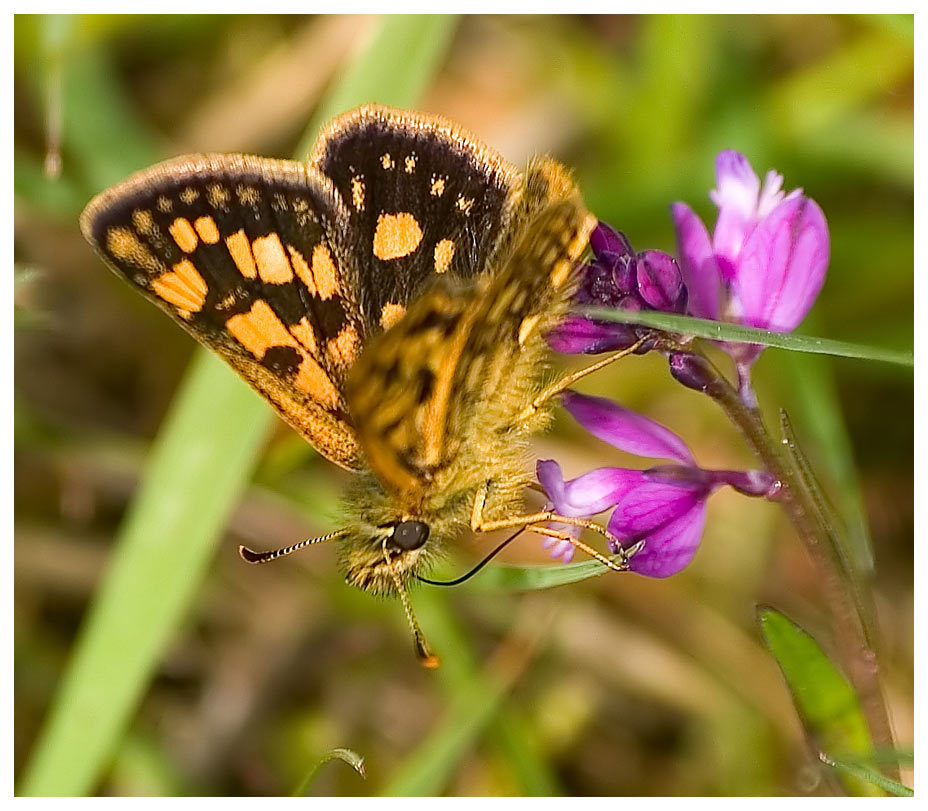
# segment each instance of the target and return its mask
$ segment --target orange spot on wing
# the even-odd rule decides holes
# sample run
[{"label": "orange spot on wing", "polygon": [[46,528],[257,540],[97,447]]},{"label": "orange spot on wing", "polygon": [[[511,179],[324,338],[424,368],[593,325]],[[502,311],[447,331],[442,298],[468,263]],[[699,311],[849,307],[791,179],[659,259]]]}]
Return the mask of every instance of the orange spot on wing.
[{"label": "orange spot on wing", "polygon": [[230,254],[236,266],[243,277],[253,279],[257,277],[257,271],[251,249],[250,243],[243,229],[239,229],[236,233],[224,239]]},{"label": "orange spot on wing", "polygon": [[416,218],[408,211],[395,214],[381,214],[378,219],[373,240],[373,251],[376,257],[383,260],[388,260],[407,256],[417,249],[422,239],[422,231]]},{"label": "orange spot on wing", "polygon": [[313,355],[318,354],[318,347],[313,327],[305,316],[298,324],[290,326],[290,330],[301,344]]},{"label": "orange spot on wing", "polygon": [[226,328],[241,345],[258,359],[262,359],[269,348],[275,346],[290,346],[298,348],[294,338],[266,301],[258,299],[248,312],[230,317],[226,322]]},{"label": "orange spot on wing", "polygon": [[312,266],[312,271],[315,282],[317,296],[325,300],[340,292],[339,281],[336,266],[327,245],[319,244],[313,249]]},{"label": "orange spot on wing", "polygon": [[380,319],[380,323],[384,330],[389,329],[402,319],[406,311],[403,305],[396,303],[388,303],[383,306]]},{"label": "orange spot on wing", "polygon": [[182,217],[177,217],[168,229],[176,244],[186,253],[192,253],[195,249],[198,243],[198,239],[193,227],[189,221]]},{"label": "orange spot on wing", "polygon": [[[307,352],[306,345],[315,342],[310,325],[304,319],[290,331],[278,317],[266,301],[260,300],[255,302],[249,312],[231,317],[226,322],[226,329],[247,351],[260,361],[271,347],[287,346],[296,349],[302,359],[293,382],[294,386],[324,405],[334,408],[340,404],[340,395],[337,388],[316,360]],[[295,340],[294,335],[301,336],[301,344]]]},{"label": "orange spot on wing", "polygon": [[454,255],[455,245],[453,241],[449,239],[443,239],[436,244],[434,255],[435,272],[442,273],[447,272],[449,268]]},{"label": "orange spot on wing", "polygon": [[152,290],[163,300],[177,307],[183,317],[201,309],[206,300],[207,284],[191,262],[185,259],[173,266],[174,270],[164,273],[152,282]]},{"label": "orange spot on wing", "polygon": [[282,284],[293,280],[293,272],[282,244],[276,232],[257,238],[252,242],[252,250],[261,280],[271,284]]},{"label": "orange spot on wing", "polygon": [[202,216],[195,220],[194,227],[201,240],[205,243],[210,244],[214,244],[218,242],[220,237],[217,225],[211,216]]},{"label": "orange spot on wing", "polygon": [[309,293],[313,295],[317,294],[315,279],[312,271],[302,254],[297,249],[292,246],[288,245],[287,249],[290,255],[291,263],[296,274],[308,289]]},{"label": "orange spot on wing", "polygon": [[325,372],[315,359],[307,355],[303,359],[294,382],[295,386],[308,394],[314,399],[332,408],[336,408],[339,404],[340,398],[339,391]]},{"label": "orange spot on wing", "polygon": [[350,366],[358,356],[360,348],[360,337],[355,327],[349,324],[343,327],[336,338],[330,339],[327,345],[329,354],[336,363],[344,367]]}]

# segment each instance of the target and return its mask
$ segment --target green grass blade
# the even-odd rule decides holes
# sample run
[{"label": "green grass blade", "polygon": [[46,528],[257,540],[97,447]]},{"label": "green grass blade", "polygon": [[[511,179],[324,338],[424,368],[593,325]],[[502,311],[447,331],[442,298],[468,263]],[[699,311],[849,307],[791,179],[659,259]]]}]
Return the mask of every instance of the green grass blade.
[{"label": "green grass blade", "polygon": [[910,366],[915,365],[912,351],[867,346],[847,342],[768,330],[686,316],[648,311],[636,312],[614,309],[587,307],[580,310],[583,315],[602,321],[637,324],[709,339],[754,344],[800,352],[832,355],[878,361]]},{"label": "green grass blade", "polygon": [[448,49],[458,18],[454,15],[389,15],[384,17],[368,48],[347,70],[339,85],[316,111],[297,150],[297,158],[304,159],[308,156],[322,127],[335,116],[362,103],[376,102],[403,107],[415,104],[427,87]]},{"label": "green grass blade", "polygon": [[852,448],[845,424],[832,373],[823,359],[804,355],[792,354],[777,359],[784,365],[783,376],[796,382],[789,389],[788,395],[795,407],[790,409],[794,417],[798,417],[803,427],[811,436],[810,446],[820,451],[816,460],[827,470],[827,478],[833,482],[837,489],[838,510],[845,523],[847,533],[838,533],[849,559],[857,571],[866,574],[873,571],[874,558],[867,514],[864,505]]},{"label": "green grass blade", "polygon": [[834,768],[841,773],[855,779],[865,781],[895,796],[914,796],[914,791],[901,783],[883,775],[871,767],[856,760],[840,758],[823,754],[819,757],[824,763]]},{"label": "green grass blade", "polygon": [[[80,795],[93,791],[152,674],[167,641],[192,600],[228,514],[249,477],[271,418],[271,410],[220,362],[202,351],[189,371],[158,441],[145,479],[118,538],[112,568],[85,621],[76,649],[23,778],[21,792],[30,795]],[[376,98],[387,104],[412,106],[433,74],[409,77],[407,56],[424,49],[414,47],[415,37],[432,36],[447,27],[447,34],[424,50],[433,56],[427,64],[420,58],[415,69],[438,68],[440,49],[450,43],[450,18],[426,26],[409,17],[415,36],[400,35],[396,18],[386,17],[360,60],[366,67],[348,74],[349,89],[335,88],[325,110],[339,110]],[[121,151],[107,149],[107,160],[87,161],[88,174],[96,184],[119,178],[109,160]],[[88,136],[75,146],[89,151],[95,145]],[[407,51],[399,59],[395,37],[401,37]],[[126,107],[117,102],[115,115],[119,123]],[[90,72],[90,79],[97,78],[107,87],[104,73]],[[137,150],[127,149],[131,163],[138,161]],[[92,94],[85,87],[77,96],[86,101]],[[79,128],[73,123],[65,129],[66,136]],[[120,93],[115,87],[100,92]]]},{"label": "green grass blade", "polygon": [[[866,755],[873,750],[871,738],[856,694],[845,678],[831,662],[814,639],[801,628],[775,609],[763,606],[759,613],[761,627],[768,646],[783,673],[800,716],[817,747],[824,752],[838,751]],[[873,787],[853,777],[845,775],[843,781],[850,791],[859,795],[873,795]]]},{"label": "green grass blade", "polygon": [[488,568],[473,578],[470,587],[483,591],[528,591],[546,589],[577,582],[602,575],[610,570],[597,561],[587,561],[579,563],[545,566],[528,566],[498,565]]},{"label": "green grass blade", "polygon": [[[92,790],[139,700],[163,650],[191,602],[203,578],[225,519],[247,482],[268,422],[253,419],[260,400],[231,376],[219,360],[202,354],[194,365],[154,447],[146,478],[123,527],[108,571],[84,625],[72,660],[49,714],[49,720],[24,779],[21,792],[26,795],[82,795]],[[221,420],[215,406],[221,402]]]}]

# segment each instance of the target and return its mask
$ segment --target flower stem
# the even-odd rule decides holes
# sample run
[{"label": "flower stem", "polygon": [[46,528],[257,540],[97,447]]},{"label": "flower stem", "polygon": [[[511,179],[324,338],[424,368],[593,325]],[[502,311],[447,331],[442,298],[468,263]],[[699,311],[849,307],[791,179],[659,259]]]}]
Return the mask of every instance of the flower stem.
[{"label": "flower stem", "polygon": [[847,582],[846,567],[840,559],[840,549],[835,542],[826,517],[789,446],[792,438],[787,436],[779,443],[768,433],[758,409],[749,406],[725,377],[720,374],[703,390],[716,401],[742,432],[767,471],[776,477],[781,485],[779,500],[820,574],[824,594],[832,616],[837,652],[844,669],[859,696],[862,710],[867,720],[874,747],[891,749],[894,745],[889,715],[880,684],[877,658],[873,646],[870,620],[859,597],[860,584]]}]

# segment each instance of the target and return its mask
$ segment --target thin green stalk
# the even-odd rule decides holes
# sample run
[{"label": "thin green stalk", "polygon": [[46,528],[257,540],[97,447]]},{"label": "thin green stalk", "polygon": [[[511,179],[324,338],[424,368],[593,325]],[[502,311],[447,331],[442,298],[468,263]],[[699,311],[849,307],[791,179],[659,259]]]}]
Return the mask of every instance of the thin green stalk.
[{"label": "thin green stalk", "polygon": [[893,739],[889,717],[880,685],[877,656],[868,641],[865,622],[854,599],[849,595],[841,574],[842,568],[836,559],[833,547],[819,520],[820,512],[794,461],[786,451],[787,441],[776,442],[768,432],[758,411],[745,405],[732,385],[719,373],[705,389],[743,433],[766,470],[777,478],[781,487],[778,498],[819,572],[827,604],[831,612],[838,653],[846,672],[857,692],[875,745],[892,749]]}]

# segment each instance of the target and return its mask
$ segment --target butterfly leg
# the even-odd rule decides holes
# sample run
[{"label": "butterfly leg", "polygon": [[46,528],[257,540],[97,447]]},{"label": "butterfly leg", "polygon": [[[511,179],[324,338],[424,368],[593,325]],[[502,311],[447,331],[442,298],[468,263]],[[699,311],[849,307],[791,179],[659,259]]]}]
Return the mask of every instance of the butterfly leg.
[{"label": "butterfly leg", "polygon": [[[489,532],[502,529],[521,527],[533,532],[567,541],[611,569],[617,571],[627,571],[630,556],[641,548],[641,544],[637,544],[628,551],[623,548],[620,541],[607,530],[592,520],[561,515],[555,512],[548,510],[492,521],[484,521],[483,512],[490,484],[488,481],[477,493],[472,510],[471,529],[476,532]],[[565,524],[590,530],[604,536],[611,546],[619,550],[615,555],[620,559],[618,563],[571,535],[559,532],[540,525],[551,522]]]},{"label": "butterfly leg", "polygon": [[646,339],[641,339],[628,348],[613,353],[591,365],[566,375],[545,389],[533,399],[521,414],[519,418],[520,423],[528,420],[549,400],[563,391],[584,377],[616,361],[633,353],[643,344]]}]

